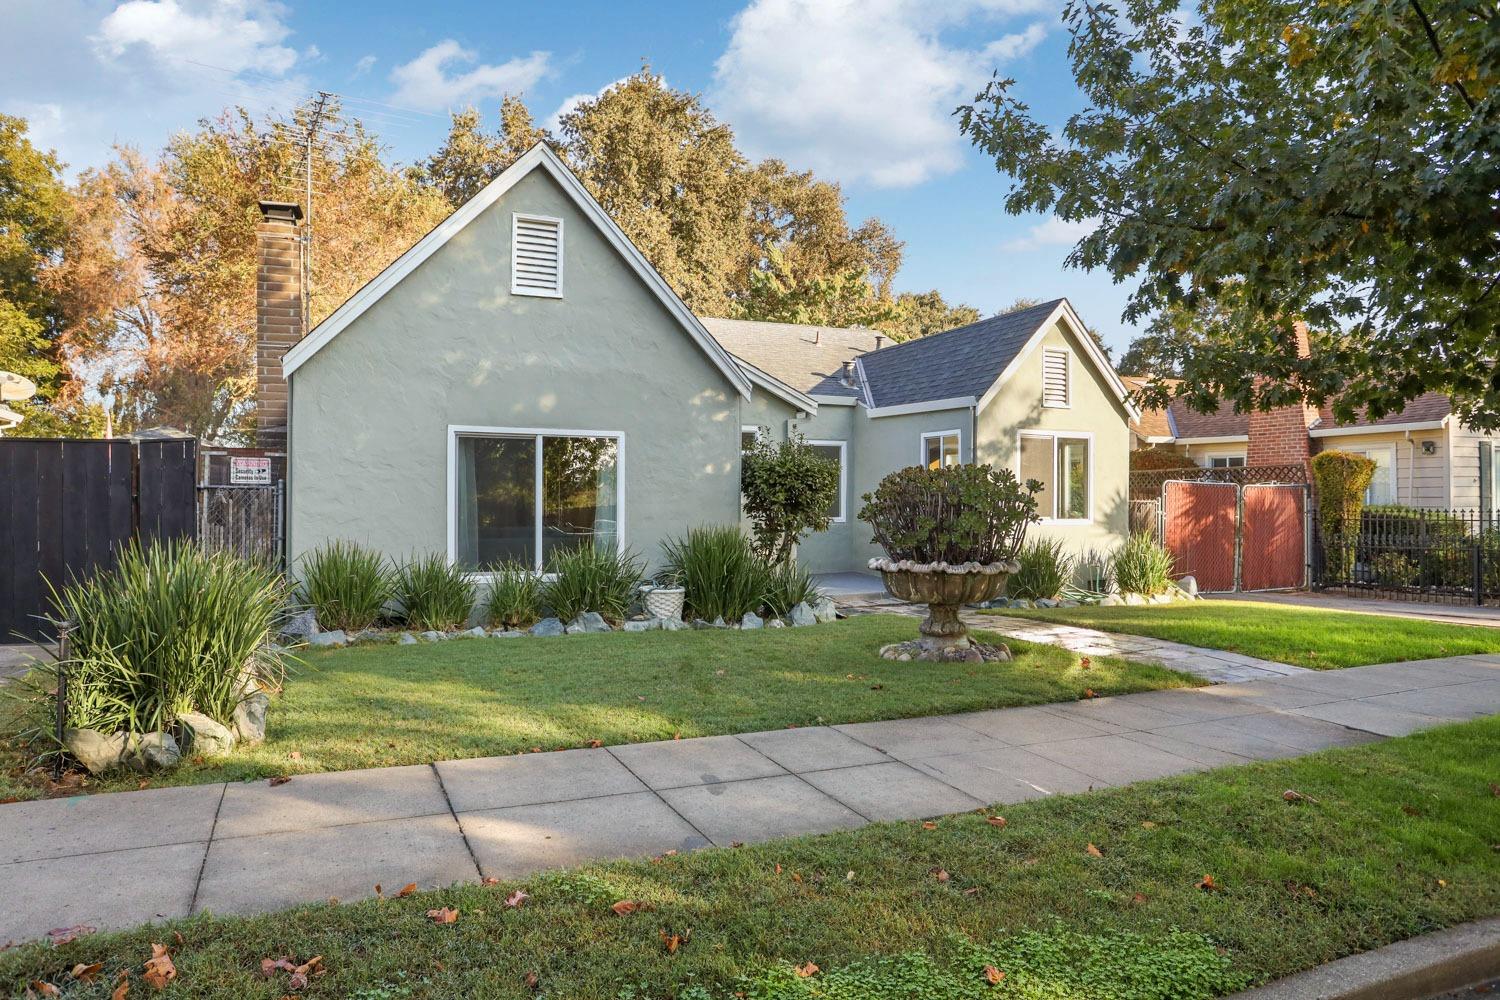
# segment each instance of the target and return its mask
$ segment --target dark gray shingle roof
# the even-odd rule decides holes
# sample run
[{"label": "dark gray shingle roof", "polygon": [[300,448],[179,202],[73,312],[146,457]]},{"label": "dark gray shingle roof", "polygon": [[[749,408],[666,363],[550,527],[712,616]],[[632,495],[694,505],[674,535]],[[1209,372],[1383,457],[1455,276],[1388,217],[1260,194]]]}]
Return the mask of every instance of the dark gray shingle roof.
[{"label": "dark gray shingle roof", "polygon": [[861,360],[872,403],[877,408],[967,396],[982,397],[1061,302],[1057,299],[1031,307],[987,319],[970,325],[890,346],[864,355]]}]

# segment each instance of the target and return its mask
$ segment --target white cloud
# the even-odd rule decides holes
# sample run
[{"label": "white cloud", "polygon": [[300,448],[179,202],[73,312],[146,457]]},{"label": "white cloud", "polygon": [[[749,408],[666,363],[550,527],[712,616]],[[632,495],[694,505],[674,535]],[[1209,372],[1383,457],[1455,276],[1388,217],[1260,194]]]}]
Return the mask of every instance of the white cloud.
[{"label": "white cloud", "polygon": [[1101,221],[1096,217],[1078,221],[1065,221],[1052,215],[1046,220],[1033,226],[1022,236],[1002,243],[1002,249],[1012,252],[1024,252],[1058,246],[1072,246],[1095,230]]},{"label": "white cloud", "polygon": [[378,61],[376,56],[372,54],[367,54],[359,59],[356,63],[351,77],[360,77],[370,72]]},{"label": "white cloud", "polygon": [[397,86],[393,101],[424,110],[441,110],[482,98],[522,92],[540,80],[550,70],[550,52],[539,51],[498,64],[480,64],[466,72],[453,72],[453,64],[465,65],[476,61],[477,53],[462,47],[456,40],[446,39],[424,51],[411,61],[396,67],[389,77]]},{"label": "white cloud", "polygon": [[283,20],[287,9],[272,0],[128,0],[103,19],[93,40],[101,55],[115,60],[137,47],[169,61],[217,68],[235,74],[249,72],[276,77],[286,75],[299,61],[296,50],[281,44],[292,32]]},{"label": "white cloud", "polygon": [[0,102],[0,112],[25,119],[27,124],[28,139],[33,146],[39,149],[56,151],[63,147],[68,126],[62,106],[56,103],[19,101]]},{"label": "white cloud", "polygon": [[[592,93],[584,92],[574,94],[564,99],[549,117],[543,125],[546,130],[555,134],[561,129],[561,119],[583,103],[596,99],[612,88],[626,81],[630,77],[623,77],[609,83]],[[662,84],[666,85],[665,76]]]},{"label": "white cloud", "polygon": [[[959,168],[964,142],[951,111],[981,87],[998,63],[1026,54],[1046,36],[1046,25],[1038,20],[1019,32],[999,33],[997,20],[1055,8],[1054,0],[755,0],[733,19],[730,45],[718,61],[711,100],[716,110],[733,125],[744,146],[756,155],[776,155],[839,178],[884,187],[910,186]],[[960,31],[966,38],[983,37],[986,30],[995,32],[980,45],[953,44],[944,33]]]}]

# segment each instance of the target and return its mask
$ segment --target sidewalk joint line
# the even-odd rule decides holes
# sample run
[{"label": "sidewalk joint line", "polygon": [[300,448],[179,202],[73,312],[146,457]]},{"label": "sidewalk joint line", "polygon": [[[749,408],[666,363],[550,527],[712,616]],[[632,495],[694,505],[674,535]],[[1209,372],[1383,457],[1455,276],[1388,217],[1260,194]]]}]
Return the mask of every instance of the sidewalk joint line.
[{"label": "sidewalk joint line", "polygon": [[453,818],[475,870],[477,876],[482,880],[484,877],[484,873],[475,854],[463,824],[454,808],[436,762],[429,765],[441,792],[448,807],[448,814]]},{"label": "sidewalk joint line", "polygon": [[710,846],[717,846],[713,840],[693,823],[674,806],[661,795],[659,791],[646,782],[630,767],[628,763],[612,752],[611,756],[615,758],[636,780],[640,781],[644,787],[655,799],[666,807]]},{"label": "sidewalk joint line", "polygon": [[209,853],[212,847],[218,819],[226,796],[228,783],[221,784],[221,793],[215,811],[208,836],[204,846],[203,857],[195,881],[187,915],[191,916],[197,909],[198,899]]}]

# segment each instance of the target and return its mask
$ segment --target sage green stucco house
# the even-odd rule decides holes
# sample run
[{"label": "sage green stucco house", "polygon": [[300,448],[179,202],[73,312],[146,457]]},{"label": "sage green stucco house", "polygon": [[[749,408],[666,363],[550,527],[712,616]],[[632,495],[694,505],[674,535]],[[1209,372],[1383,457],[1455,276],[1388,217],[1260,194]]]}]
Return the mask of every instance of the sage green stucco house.
[{"label": "sage green stucco house", "polygon": [[1126,533],[1130,403],[1124,387],[1064,299],[909,343],[893,344],[876,332],[698,318],[685,306],[550,149],[539,144],[283,354],[262,350],[262,381],[277,362],[286,381],[289,560],[335,537],[359,540],[395,557],[434,550],[475,571],[506,558],[540,566],[558,549],[581,544],[625,545],[658,562],[662,540],[695,525],[739,521],[739,464],[743,435],[761,427],[777,438],[798,432],[841,461],[842,487],[833,528],[805,542],[800,557],[815,572],[861,568],[876,551],[857,513],[861,496],[892,470],[917,463],[988,462],[1045,482],[1043,533],[1059,535],[1074,549],[1112,545]]}]

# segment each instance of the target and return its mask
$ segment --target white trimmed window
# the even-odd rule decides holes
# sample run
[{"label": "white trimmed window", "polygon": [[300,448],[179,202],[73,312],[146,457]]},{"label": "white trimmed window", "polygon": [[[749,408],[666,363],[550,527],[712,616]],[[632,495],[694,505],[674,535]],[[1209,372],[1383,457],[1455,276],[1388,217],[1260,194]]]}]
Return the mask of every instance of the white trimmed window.
[{"label": "white trimmed window", "polygon": [[1086,522],[1092,519],[1091,497],[1092,491],[1092,435],[1082,432],[1065,432],[1049,433],[1028,431],[1021,434],[1019,439],[1018,476],[1021,481],[1036,480],[1043,484],[1037,496],[1038,514],[1044,521],[1069,522]]},{"label": "white trimmed window", "polygon": [[1042,402],[1045,407],[1058,408],[1066,408],[1070,406],[1070,352],[1064,349],[1054,348],[1044,348],[1042,354],[1043,374]]},{"label": "white trimmed window", "polygon": [[562,219],[516,213],[513,218],[511,277],[511,294],[561,298],[563,294],[563,223]]},{"label": "white trimmed window", "polygon": [[961,436],[958,430],[925,433],[921,435],[921,452],[919,458],[922,465],[931,470],[961,464]]},{"label": "white trimmed window", "polygon": [[834,523],[843,523],[846,519],[846,498],[848,477],[846,458],[847,445],[845,441],[825,440],[820,441],[810,440],[805,443],[821,456],[838,463],[839,481],[837,495],[828,512]]},{"label": "white trimmed window", "polygon": [[1208,455],[1207,467],[1216,469],[1223,468],[1237,468],[1246,466],[1246,457],[1242,455]]},{"label": "white trimmed window", "polygon": [[1376,468],[1370,484],[1365,494],[1365,505],[1386,505],[1396,503],[1397,496],[1396,491],[1395,448],[1388,446],[1379,447],[1355,448],[1342,449],[1351,453],[1361,455],[1376,463]]}]

